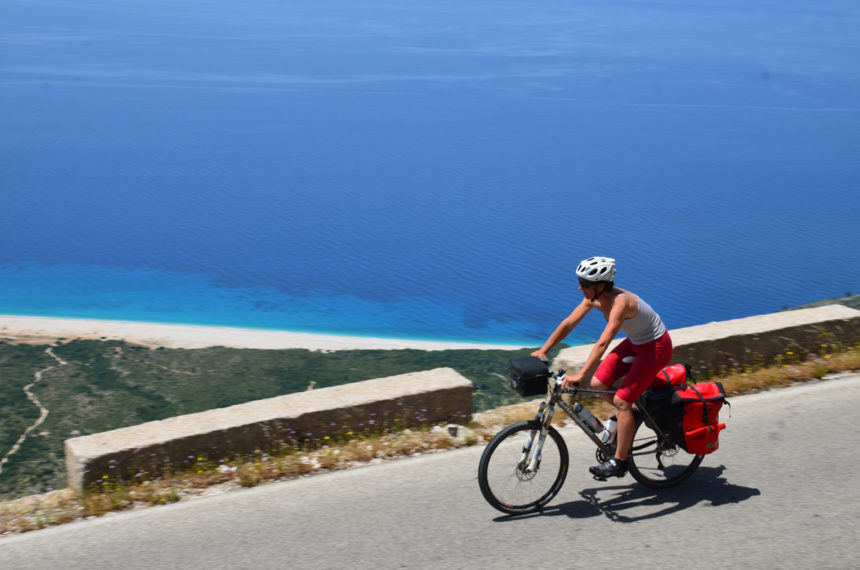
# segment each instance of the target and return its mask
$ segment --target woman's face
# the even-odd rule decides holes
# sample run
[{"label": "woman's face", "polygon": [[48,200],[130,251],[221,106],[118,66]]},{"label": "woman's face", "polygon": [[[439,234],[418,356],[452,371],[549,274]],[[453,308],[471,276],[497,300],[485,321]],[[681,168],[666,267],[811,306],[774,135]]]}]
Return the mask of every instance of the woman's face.
[{"label": "woman's face", "polygon": [[588,296],[590,290],[599,285],[595,282],[591,282],[583,279],[579,279],[579,289],[582,291],[584,296]]}]

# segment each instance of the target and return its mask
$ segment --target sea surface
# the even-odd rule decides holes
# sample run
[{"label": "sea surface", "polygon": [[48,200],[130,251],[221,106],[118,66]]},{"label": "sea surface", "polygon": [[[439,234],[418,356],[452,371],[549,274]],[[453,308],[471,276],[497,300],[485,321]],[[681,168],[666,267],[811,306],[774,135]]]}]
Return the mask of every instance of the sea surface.
[{"label": "sea surface", "polygon": [[[643,296],[672,328],[753,315],[860,290],[860,5],[854,0],[540,1],[364,0],[1,0],[0,5],[0,314],[154,321],[400,338],[540,344],[581,299],[573,272],[579,260],[596,254],[618,261],[617,284]],[[568,340],[573,343],[595,339],[604,323],[595,313]]]}]

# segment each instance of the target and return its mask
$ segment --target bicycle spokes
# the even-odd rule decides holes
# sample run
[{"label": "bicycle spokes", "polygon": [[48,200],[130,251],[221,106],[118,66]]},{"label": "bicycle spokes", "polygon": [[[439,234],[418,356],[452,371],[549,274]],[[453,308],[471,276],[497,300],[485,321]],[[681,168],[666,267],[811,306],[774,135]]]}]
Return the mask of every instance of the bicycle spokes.
[{"label": "bicycle spokes", "polygon": [[553,428],[531,421],[514,424],[504,429],[492,439],[485,449],[479,464],[478,479],[483,495],[493,507],[510,514],[520,514],[539,510],[558,492],[566,476],[568,461],[567,449],[560,434]]}]

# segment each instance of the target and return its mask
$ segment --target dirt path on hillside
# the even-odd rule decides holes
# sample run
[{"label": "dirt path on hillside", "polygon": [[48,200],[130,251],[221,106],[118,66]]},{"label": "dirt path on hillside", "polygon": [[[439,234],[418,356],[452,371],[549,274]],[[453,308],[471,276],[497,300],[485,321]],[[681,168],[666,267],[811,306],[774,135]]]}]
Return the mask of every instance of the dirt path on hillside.
[{"label": "dirt path on hillside", "polygon": [[49,414],[49,410],[45,408],[31,390],[34,386],[40,382],[44,373],[67,364],[68,363],[55,355],[50,347],[44,351],[49,355],[56,360],[58,364],[36,372],[34,381],[23,388],[27,398],[40,410],[40,416],[34,423],[25,430],[16,442],[0,461],[0,474],[2,474],[3,467],[8,461],[10,457],[19,450],[21,446],[30,434],[43,423]]}]

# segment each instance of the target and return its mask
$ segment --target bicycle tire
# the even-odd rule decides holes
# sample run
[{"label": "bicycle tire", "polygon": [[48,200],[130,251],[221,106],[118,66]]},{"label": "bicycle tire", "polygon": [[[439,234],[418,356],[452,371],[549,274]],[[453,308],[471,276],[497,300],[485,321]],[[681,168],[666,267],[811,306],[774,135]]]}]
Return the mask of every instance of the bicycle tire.
[{"label": "bicycle tire", "polygon": [[509,425],[494,436],[485,448],[479,463],[478,478],[481,491],[484,497],[491,506],[507,514],[517,515],[539,511],[559,492],[566,478],[569,462],[568,450],[560,433],[550,426],[544,443],[538,468],[530,473],[526,471],[521,460],[525,443],[530,439],[531,431],[535,430],[535,439],[540,432],[541,423],[533,419]]},{"label": "bicycle tire", "polygon": [[680,484],[693,474],[704,459],[704,455],[697,455],[688,453],[665,437],[661,436],[650,427],[643,414],[637,413],[637,423],[632,446],[628,458],[628,470],[635,480],[644,485],[654,488],[664,488]]}]

